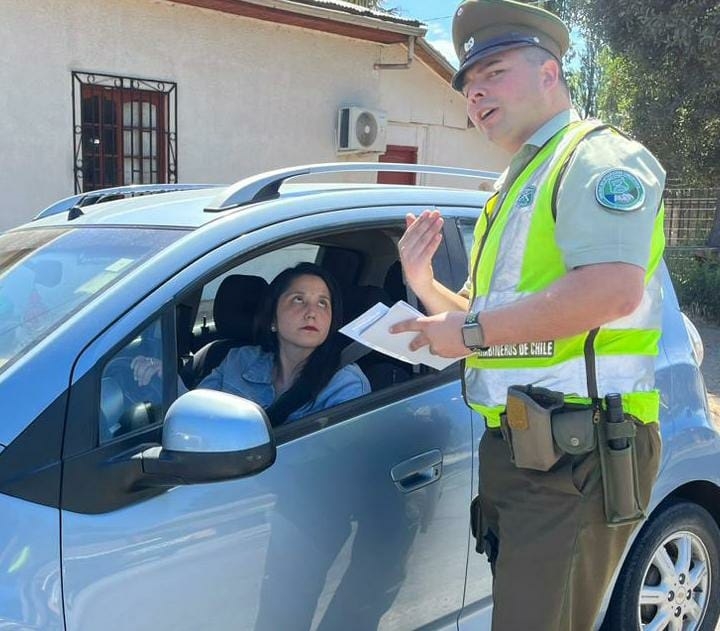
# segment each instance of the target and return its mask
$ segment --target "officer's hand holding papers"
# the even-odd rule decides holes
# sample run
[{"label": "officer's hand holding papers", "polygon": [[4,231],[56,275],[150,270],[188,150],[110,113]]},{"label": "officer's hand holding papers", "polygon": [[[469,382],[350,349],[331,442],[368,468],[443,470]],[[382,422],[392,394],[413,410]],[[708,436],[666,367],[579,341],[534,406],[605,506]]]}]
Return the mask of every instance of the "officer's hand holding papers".
[{"label": "officer's hand holding papers", "polygon": [[444,358],[431,354],[427,345],[415,351],[410,350],[409,344],[416,336],[418,332],[410,331],[394,334],[389,331],[390,327],[400,322],[424,316],[423,314],[404,301],[399,301],[391,307],[378,303],[339,330],[344,334],[356,341],[368,347],[411,364],[423,364],[441,370],[455,362],[458,358]]}]

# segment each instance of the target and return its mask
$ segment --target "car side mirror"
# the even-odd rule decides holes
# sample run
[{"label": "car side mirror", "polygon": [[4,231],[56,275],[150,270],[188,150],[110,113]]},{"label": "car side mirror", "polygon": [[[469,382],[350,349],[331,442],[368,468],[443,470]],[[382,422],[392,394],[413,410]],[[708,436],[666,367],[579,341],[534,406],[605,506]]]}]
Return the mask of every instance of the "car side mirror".
[{"label": "car side mirror", "polygon": [[273,464],[276,456],[276,449],[270,424],[263,409],[253,402],[224,392],[202,389],[197,389],[182,395],[169,407],[163,429],[162,446],[146,449],[141,455],[143,472],[148,476],[143,482],[152,486],[170,486],[213,482],[238,478],[259,473]]}]

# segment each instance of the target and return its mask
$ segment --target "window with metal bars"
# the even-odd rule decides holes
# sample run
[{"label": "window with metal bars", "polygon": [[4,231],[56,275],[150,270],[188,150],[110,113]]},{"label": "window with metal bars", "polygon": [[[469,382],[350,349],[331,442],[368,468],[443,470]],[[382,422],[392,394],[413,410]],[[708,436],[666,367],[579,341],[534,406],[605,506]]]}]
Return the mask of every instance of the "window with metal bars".
[{"label": "window with metal bars", "polygon": [[177,140],[176,83],[170,82],[74,71],[72,75],[73,87],[73,107],[75,192],[80,193],[107,187],[136,184],[173,183],[177,181]]}]

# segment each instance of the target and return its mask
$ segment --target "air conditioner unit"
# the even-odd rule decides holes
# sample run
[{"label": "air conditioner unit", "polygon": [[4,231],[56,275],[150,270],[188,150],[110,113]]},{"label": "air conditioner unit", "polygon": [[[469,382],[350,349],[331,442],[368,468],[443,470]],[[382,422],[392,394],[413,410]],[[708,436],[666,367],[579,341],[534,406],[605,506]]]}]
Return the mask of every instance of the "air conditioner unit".
[{"label": "air conditioner unit", "polygon": [[354,106],[340,108],[338,114],[337,139],[338,152],[373,152],[382,153],[386,151],[387,116],[385,112]]}]

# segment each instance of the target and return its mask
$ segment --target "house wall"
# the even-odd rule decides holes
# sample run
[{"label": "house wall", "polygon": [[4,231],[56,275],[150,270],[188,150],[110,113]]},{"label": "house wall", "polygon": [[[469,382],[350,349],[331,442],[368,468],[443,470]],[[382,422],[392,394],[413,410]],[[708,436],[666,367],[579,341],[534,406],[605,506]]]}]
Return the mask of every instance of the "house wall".
[{"label": "house wall", "polygon": [[[182,182],[232,182],[258,171],[296,164],[343,160],[377,160],[377,154],[340,156],[335,152],[335,130],[338,106],[355,105],[387,111],[389,121],[388,143],[418,146],[418,162],[500,170],[508,158],[490,146],[476,131],[467,129],[463,101],[440,76],[416,59],[409,70],[375,70],[372,64],[406,61],[405,49],[240,17],[161,0],[47,0],[41,3],[0,0],[0,49],[6,62],[0,66],[0,85],[12,87],[0,91],[0,132],[4,150],[0,154],[0,186],[4,201],[0,215],[0,230],[25,221],[51,202],[74,193],[71,71],[80,70],[177,82],[178,180]],[[420,176],[418,182],[439,183],[443,179]],[[477,186],[472,180],[453,178],[458,185]],[[355,178],[374,179],[374,174]]]}]

